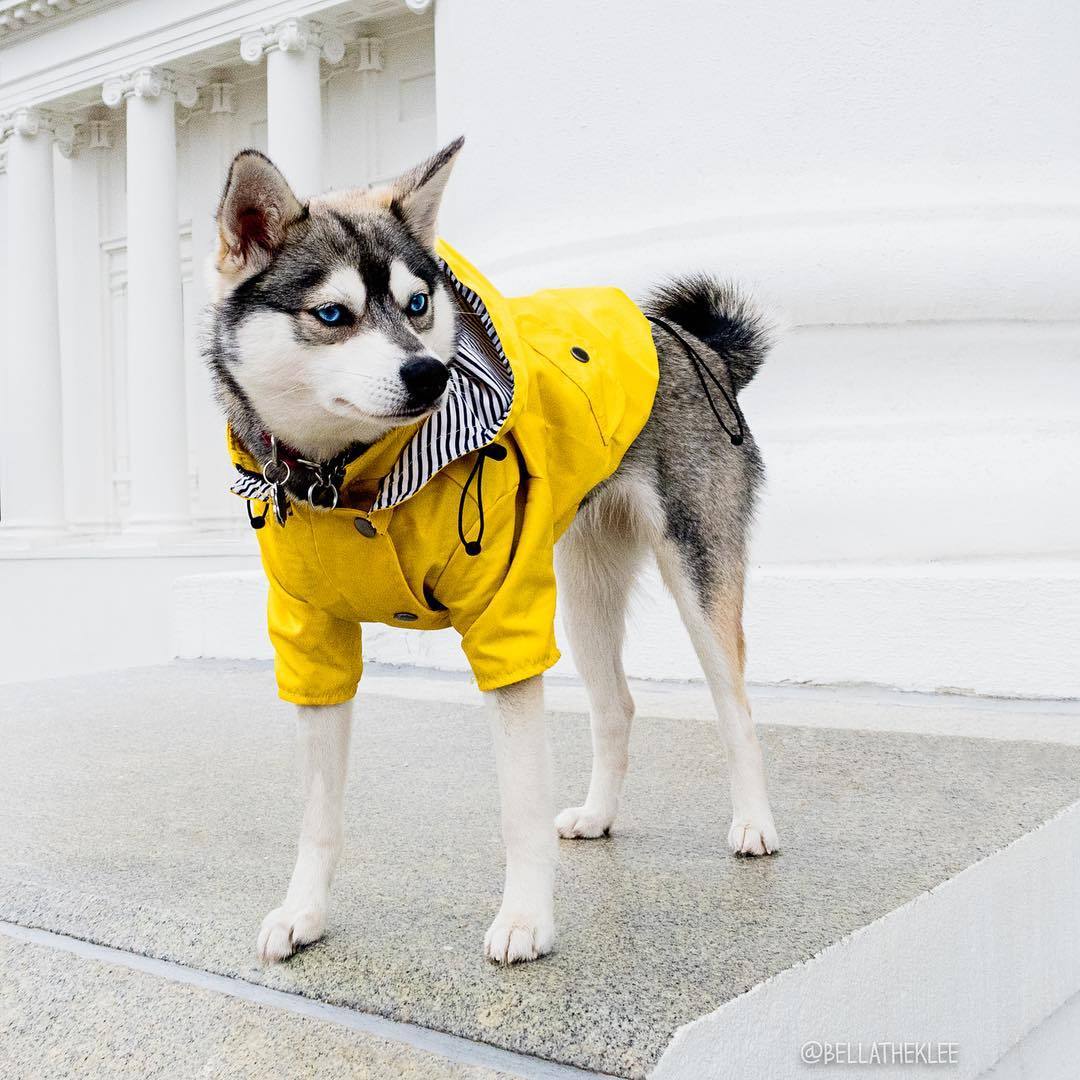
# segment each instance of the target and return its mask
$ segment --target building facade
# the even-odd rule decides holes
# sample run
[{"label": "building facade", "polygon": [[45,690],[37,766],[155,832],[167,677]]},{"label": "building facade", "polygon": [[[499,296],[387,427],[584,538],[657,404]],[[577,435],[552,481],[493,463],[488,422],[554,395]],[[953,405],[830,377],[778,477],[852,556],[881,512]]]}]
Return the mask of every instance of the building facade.
[{"label": "building facade", "polygon": [[[1080,129],[1075,120],[1080,11],[1056,0],[1032,15],[1002,1],[944,9],[930,2],[739,5],[699,0],[630,5],[564,0],[541,5],[472,0],[255,3],[251,0],[0,0],[0,176],[3,342],[0,412],[0,681],[198,655],[265,655],[261,582],[243,508],[231,494],[221,422],[199,354],[199,314],[207,299],[202,266],[213,245],[213,212],[230,157],[245,145],[267,150],[301,193],[388,179],[462,131],[468,139],[443,211],[443,232],[509,292],[565,284],[612,282],[637,295],[667,272],[706,268],[746,282],[776,313],[783,329],[773,358],[743,400],[770,467],[755,540],[748,606],[752,678],[764,681],[853,682],[1031,696],[1080,696],[1075,653],[1080,634],[1080,438],[1074,416],[1080,395]],[[697,667],[671,606],[651,580],[633,614],[627,669],[644,677],[694,678]],[[378,629],[366,637],[372,657],[463,667],[452,638]]]}]

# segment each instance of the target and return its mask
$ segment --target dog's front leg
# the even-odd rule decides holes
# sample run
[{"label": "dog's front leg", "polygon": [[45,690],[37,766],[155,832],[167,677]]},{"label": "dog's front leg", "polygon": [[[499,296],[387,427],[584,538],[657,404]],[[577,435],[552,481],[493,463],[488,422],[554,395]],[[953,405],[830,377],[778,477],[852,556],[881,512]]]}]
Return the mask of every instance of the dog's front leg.
[{"label": "dog's front leg", "polygon": [[325,931],[330,885],[343,845],[343,797],[346,778],[351,724],[351,702],[328,706],[298,706],[298,746],[304,805],[297,860],[284,902],[265,917],[258,938],[258,957],[271,963],[284,959],[302,946],[318,940]]},{"label": "dog's front leg", "polygon": [[501,804],[502,830],[506,851],[506,878],[501,908],[484,939],[485,956],[501,964],[532,960],[550,951],[554,943],[553,888],[557,856],[557,840],[552,818],[551,772],[543,706],[542,678],[538,676],[488,694],[489,701]]}]

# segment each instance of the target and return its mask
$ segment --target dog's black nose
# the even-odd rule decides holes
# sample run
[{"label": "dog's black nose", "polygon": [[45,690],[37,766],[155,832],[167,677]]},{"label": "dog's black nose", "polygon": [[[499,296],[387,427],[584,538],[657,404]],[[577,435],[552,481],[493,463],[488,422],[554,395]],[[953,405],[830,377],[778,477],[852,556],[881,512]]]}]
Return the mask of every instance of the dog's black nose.
[{"label": "dog's black nose", "polygon": [[441,361],[429,356],[414,356],[403,362],[400,371],[400,376],[412,403],[417,406],[430,404],[436,401],[443,392],[449,379],[449,369]]}]

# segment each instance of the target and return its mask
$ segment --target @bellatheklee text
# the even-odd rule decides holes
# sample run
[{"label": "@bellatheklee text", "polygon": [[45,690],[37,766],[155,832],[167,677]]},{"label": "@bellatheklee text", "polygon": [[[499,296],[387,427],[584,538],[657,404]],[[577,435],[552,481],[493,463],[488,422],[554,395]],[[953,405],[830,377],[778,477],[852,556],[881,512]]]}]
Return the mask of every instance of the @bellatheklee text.
[{"label": "@bellatheklee text", "polygon": [[906,1041],[886,1040],[867,1042],[808,1040],[800,1048],[800,1059],[806,1065],[892,1065],[931,1066],[954,1065],[959,1063],[959,1044],[952,1042],[910,1040]]}]

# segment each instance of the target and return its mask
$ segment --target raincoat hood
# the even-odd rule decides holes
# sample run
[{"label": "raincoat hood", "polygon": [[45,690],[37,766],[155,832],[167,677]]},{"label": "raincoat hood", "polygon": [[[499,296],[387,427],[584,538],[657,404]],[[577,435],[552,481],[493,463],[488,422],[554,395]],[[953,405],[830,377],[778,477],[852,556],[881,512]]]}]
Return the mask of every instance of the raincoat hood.
[{"label": "raincoat hood", "polygon": [[261,556],[270,586],[268,617],[280,696],[300,704],[334,704],[353,696],[362,670],[360,624],[377,623],[421,629],[456,628],[480,689],[489,690],[538,674],[555,663],[553,547],[588,492],[613,473],[650,413],[659,373],[648,320],[623,292],[608,288],[552,290],[517,298],[505,298],[466,260],[441,240],[436,250],[459,302],[459,334],[446,405],[420,424],[393,431],[341,467],[338,506],[326,511],[293,501],[285,528],[266,513],[271,493],[255,459],[230,431],[229,446],[238,477],[232,488],[255,508]]}]

